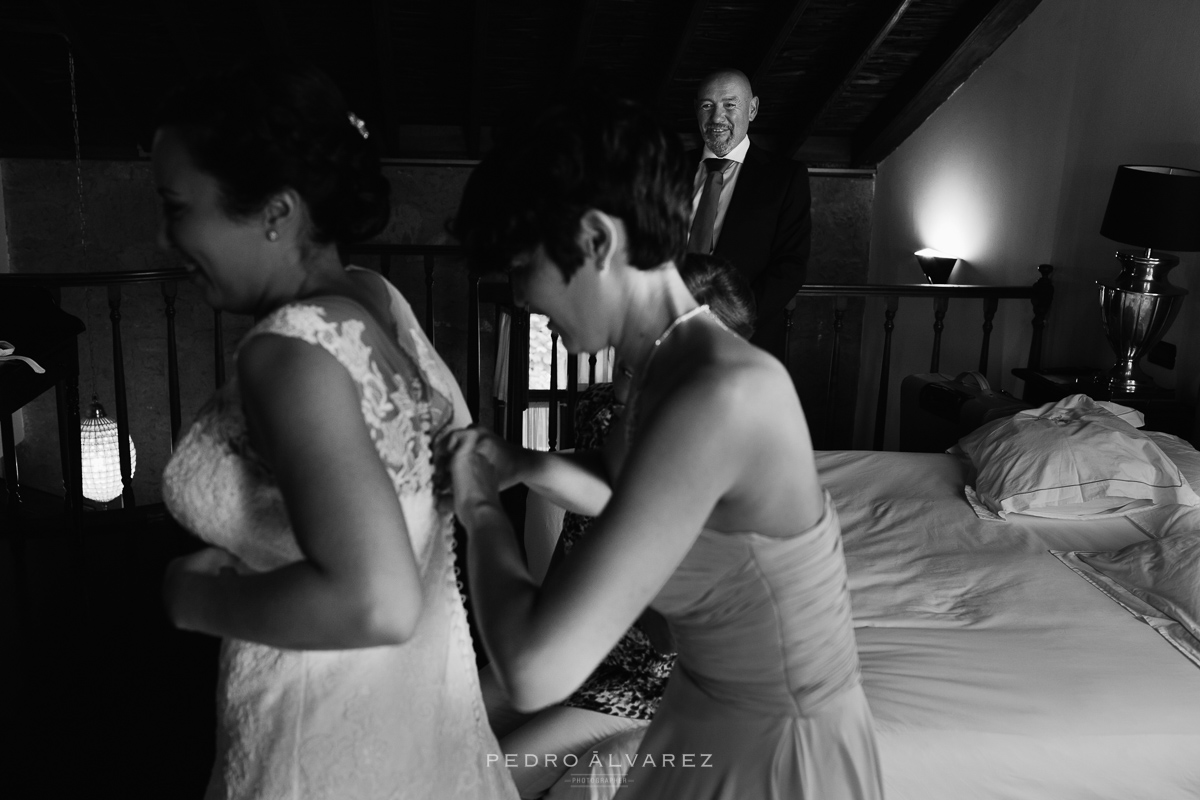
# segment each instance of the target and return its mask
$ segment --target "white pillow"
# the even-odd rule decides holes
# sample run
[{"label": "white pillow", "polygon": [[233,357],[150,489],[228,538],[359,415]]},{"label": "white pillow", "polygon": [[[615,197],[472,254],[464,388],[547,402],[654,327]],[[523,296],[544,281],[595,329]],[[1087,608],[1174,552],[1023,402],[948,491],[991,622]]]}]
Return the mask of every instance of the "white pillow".
[{"label": "white pillow", "polygon": [[975,493],[981,505],[996,513],[1052,513],[1056,516],[1071,516],[1074,510],[1091,517],[1124,514],[1148,501],[1155,504],[1200,505],[1200,500],[1178,468],[1153,439],[1080,393],[985,425],[960,440],[955,449],[969,457],[976,474]]},{"label": "white pillow", "polygon": [[1149,538],[1158,539],[1183,531],[1200,530],[1200,507],[1181,505],[1149,505],[1142,509],[1136,509],[1128,515],[1128,520],[1145,535]]},{"label": "white pillow", "polygon": [[[1174,505],[1176,506],[1150,506],[1143,510],[1139,509],[1129,515],[1129,520],[1150,538],[1161,538],[1180,531],[1200,530],[1200,507]],[[1146,430],[1146,435],[1150,437],[1176,465],[1193,490],[1200,494],[1200,452],[1184,439],[1169,433]]]},{"label": "white pillow", "polygon": [[1096,405],[1107,410],[1111,413],[1125,421],[1135,428],[1143,428],[1145,423],[1142,413],[1132,408],[1109,401],[1094,401]]},{"label": "white pillow", "polygon": [[1180,437],[1168,433],[1155,431],[1145,431],[1146,435],[1150,437],[1176,465],[1194,491],[1200,492],[1200,452],[1188,442]]},{"label": "white pillow", "polygon": [[1200,530],[1191,530],[1131,545],[1114,552],[1050,552],[1138,618],[1150,625],[1194,662],[1200,665]]}]

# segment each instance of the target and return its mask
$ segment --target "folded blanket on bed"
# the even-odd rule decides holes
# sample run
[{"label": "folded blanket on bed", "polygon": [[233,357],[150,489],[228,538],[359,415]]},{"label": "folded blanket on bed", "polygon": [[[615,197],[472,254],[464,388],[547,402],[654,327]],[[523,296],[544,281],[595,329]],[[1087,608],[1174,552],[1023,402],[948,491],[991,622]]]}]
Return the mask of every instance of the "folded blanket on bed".
[{"label": "folded blanket on bed", "polygon": [[1134,544],[1112,552],[1051,551],[1061,561],[1136,617],[1150,626],[1200,667],[1200,530],[1183,530],[1164,537]]}]

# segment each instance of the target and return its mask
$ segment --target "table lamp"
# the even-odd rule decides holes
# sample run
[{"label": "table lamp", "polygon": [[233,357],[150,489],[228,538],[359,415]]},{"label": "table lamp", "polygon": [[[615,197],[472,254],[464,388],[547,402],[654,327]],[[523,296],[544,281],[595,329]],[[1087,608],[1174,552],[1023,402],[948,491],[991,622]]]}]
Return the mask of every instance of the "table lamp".
[{"label": "table lamp", "polygon": [[1111,282],[1099,282],[1102,318],[1107,339],[1118,357],[1106,379],[1115,393],[1131,393],[1157,387],[1139,364],[1141,357],[1158,343],[1176,317],[1187,291],[1170,283],[1167,273],[1180,262],[1177,256],[1161,250],[1200,251],[1200,171],[1165,166],[1120,165],[1116,173],[1100,232],[1107,239],[1140,248],[1115,252],[1122,271]]}]

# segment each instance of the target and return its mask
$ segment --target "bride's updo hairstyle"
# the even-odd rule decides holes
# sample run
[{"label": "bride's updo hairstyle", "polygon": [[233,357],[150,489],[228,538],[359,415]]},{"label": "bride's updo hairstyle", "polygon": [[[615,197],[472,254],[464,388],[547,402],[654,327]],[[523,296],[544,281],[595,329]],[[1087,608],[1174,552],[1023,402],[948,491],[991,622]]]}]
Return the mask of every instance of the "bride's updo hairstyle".
[{"label": "bride's updo hairstyle", "polygon": [[229,217],[240,220],[260,212],[272,196],[289,186],[302,197],[311,221],[310,239],[317,244],[350,244],[371,238],[386,226],[390,211],[390,185],[383,176],[375,143],[364,124],[351,114],[338,88],[319,70],[309,67],[276,67],[248,63],[229,71],[195,79],[180,86],[166,98],[155,120],[155,129],[170,127],[179,133],[196,167],[216,178],[222,192],[222,202]]},{"label": "bride's updo hairstyle", "polygon": [[691,202],[691,185],[679,137],[663,129],[651,114],[635,103],[592,90],[577,93],[570,102],[549,108],[530,128],[521,128],[490,152],[470,176],[451,233],[468,248],[470,267],[476,274],[510,269],[513,258],[542,244],[568,280],[582,264],[584,255],[577,241],[582,214],[593,208],[623,220],[628,238],[628,259],[636,268],[651,269],[670,259],[678,263],[685,251]]},{"label": "bride's updo hairstyle", "polygon": [[748,341],[753,336],[757,320],[756,300],[749,280],[726,259],[719,256],[697,253],[687,253],[683,261],[678,264],[679,273],[697,303],[708,304],[713,314],[731,330]]}]

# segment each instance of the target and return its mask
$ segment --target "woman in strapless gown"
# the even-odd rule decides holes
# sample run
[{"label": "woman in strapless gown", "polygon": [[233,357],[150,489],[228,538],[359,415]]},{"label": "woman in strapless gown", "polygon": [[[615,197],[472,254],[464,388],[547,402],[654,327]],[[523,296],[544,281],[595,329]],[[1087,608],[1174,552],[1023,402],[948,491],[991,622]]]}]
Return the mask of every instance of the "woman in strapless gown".
[{"label": "woman in strapless gown", "polygon": [[470,422],[461,394],[403,298],[381,275],[341,264],[336,243],[362,240],[379,231],[389,218],[388,188],[362,122],[347,112],[337,88],[315,70],[245,68],[190,84],[170,97],[160,114],[153,155],[154,175],[164,204],[163,245],[177,251],[210,306],[258,318],[236,351],[237,374],[207,403],[176,448],[164,474],[164,502],[177,520],[211,546],[170,564],[163,587],[169,613],[179,627],[223,637],[218,688],[217,753],[207,798],[484,799],[517,797],[484,713],[463,603],[455,578],[452,517],[438,508],[432,481],[432,437]]},{"label": "woman in strapless gown", "polygon": [[[479,427],[450,433],[439,445],[439,464],[451,476],[456,512],[468,531],[471,596],[493,671],[516,709],[532,710],[560,701],[582,682],[648,605],[666,619],[679,653],[661,704],[635,753],[608,744],[574,764],[559,783],[577,791],[612,777],[600,768],[607,757],[621,756],[618,798],[874,800],[882,795],[872,718],[862,690],[836,511],[818,481],[808,430],[791,377],[778,361],[734,334],[690,294],[675,265],[685,248],[692,197],[679,142],[633,104],[585,95],[552,111],[487,157],[469,180],[455,226],[478,268],[508,268],[516,302],[546,316],[571,354],[613,347],[631,382],[620,447],[611,438],[601,453],[541,453],[516,448]],[[531,579],[498,498],[499,490],[518,481],[569,509],[598,516],[589,533],[539,586]]]},{"label": "woman in strapless gown", "polygon": [[[564,702],[531,715],[518,715],[508,708],[490,670],[481,673],[481,683],[490,721],[505,753],[516,755],[517,763],[511,770],[519,793],[526,798],[542,797],[558,784],[549,796],[584,800],[578,787],[559,780],[570,771],[567,755],[586,759],[594,749],[622,745],[621,757],[635,752],[643,731],[656,712],[675,661],[675,643],[664,633],[665,624],[656,612],[646,611],[627,632],[586,681]],[[688,253],[678,271],[696,302],[710,305],[710,311],[730,330],[748,341],[753,335],[757,318],[755,297],[748,281],[727,259],[700,253]],[[617,364],[613,382],[593,384],[579,394],[573,420],[575,450],[600,450],[615,429],[614,449],[622,447],[625,438],[620,426],[629,387],[627,377]],[[553,564],[585,537],[595,518],[566,512],[556,537],[530,535],[527,521],[525,539],[526,559],[538,579],[544,574],[535,565]],[[614,792],[618,787],[595,783],[588,787],[594,797],[607,797],[606,788]],[[615,769],[602,757],[603,777],[611,777]],[[529,754],[538,763],[530,769],[523,766]],[[614,757],[613,763],[624,766],[628,760]],[[550,754],[561,756],[548,764]]]}]

